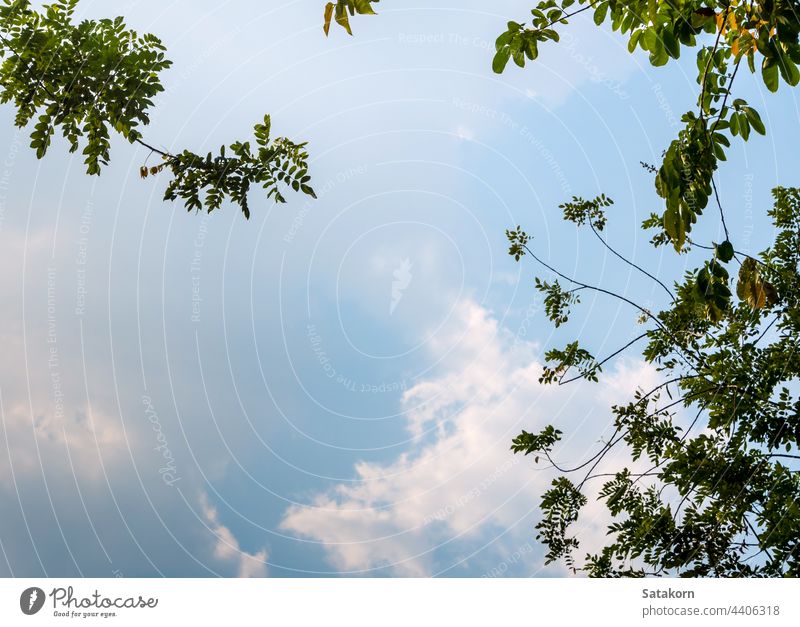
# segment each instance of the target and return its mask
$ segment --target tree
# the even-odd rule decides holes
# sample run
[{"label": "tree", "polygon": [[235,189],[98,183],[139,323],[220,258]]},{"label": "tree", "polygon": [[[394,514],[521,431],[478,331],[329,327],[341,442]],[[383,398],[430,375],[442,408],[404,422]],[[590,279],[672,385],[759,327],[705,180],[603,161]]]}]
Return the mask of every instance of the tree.
[{"label": "tree", "polygon": [[[777,187],[769,215],[778,232],[774,244],[755,258],[737,251],[730,239],[714,175],[732,139],[767,132],[757,111],[732,92],[742,61],[774,93],[782,82],[795,87],[800,79],[800,6],[790,0],[543,0],[531,12],[529,24],[511,21],[497,40],[493,69],[502,74],[511,59],[519,67],[537,58],[540,44],[559,40],[559,30],[576,14],[591,10],[597,26],[607,23],[627,39],[629,52],[642,48],[656,68],[678,58],[684,48],[697,48],[698,108],[683,115],[680,133],[665,150],[659,167],[643,164],[655,177],[655,190],[665,203],[662,215],[652,214],[643,224],[654,246],[671,245],[679,255],[693,247],[709,251],[709,260],[670,286],[615,250],[602,236],[611,200],[603,195],[590,200],[576,197],[560,206],[565,219],[590,230],[612,253],[656,283],[668,295],[669,307],[654,314],[631,297],[583,282],[552,267],[534,252],[531,236],[519,227],[507,231],[511,254],[517,261],[529,256],[555,278],[536,278],[536,288],[543,293],[546,314],[556,327],[566,323],[582,292],[594,291],[627,304],[643,323],[643,334],[611,355],[598,360],[577,341],[547,352],[540,383],[561,385],[580,379],[598,382],[604,364],[626,349],[643,341],[642,357],[662,373],[662,382],[651,390],[639,390],[627,404],[612,407],[614,433],[593,456],[573,468],[563,468],[554,457],[563,432],[551,425],[537,433],[522,432],[512,443],[512,450],[549,463],[559,474],[542,498],[538,537],[545,544],[547,562],[559,560],[592,576],[800,576],[800,453],[800,401],[791,382],[800,376],[800,273],[800,189]],[[604,502],[612,518],[606,546],[576,562],[579,539],[571,530],[598,479],[605,479],[595,496]],[[719,244],[692,241],[690,231],[713,198],[726,239]],[[346,14],[369,13],[363,3],[341,0],[336,5],[337,22],[351,32]],[[630,462],[610,474],[596,470],[610,451],[623,448]],[[731,272],[738,265],[734,297]],[[692,417],[683,426],[680,414]]]},{"label": "tree", "polygon": [[[599,493],[614,520],[608,529],[611,541],[596,554],[586,556],[582,569],[592,576],[633,576],[675,574],[686,576],[795,576],[800,573],[800,483],[797,448],[800,437],[800,400],[790,392],[790,381],[800,374],[798,299],[800,295],[800,189],[775,189],[775,205],[769,214],[779,233],[773,246],[756,258],[739,253],[727,242],[713,247],[713,258],[702,267],[688,273],[670,292],[671,306],[655,315],[626,296],[581,282],[552,268],[532,250],[529,237],[518,228],[508,233],[514,257],[530,256],[572,287],[537,279],[536,287],[544,293],[546,313],[556,326],[566,322],[582,291],[595,290],[622,300],[638,312],[648,328],[628,346],[644,340],[643,358],[663,372],[663,382],[649,390],[639,390],[629,403],[612,407],[614,432],[592,457],[573,468],[564,468],[555,460],[553,451],[563,434],[552,425],[535,434],[524,431],[513,441],[512,450],[546,460],[561,473],[542,498],[538,535],[547,547],[547,561],[562,559],[574,569],[578,538],[570,534],[594,480],[605,478]],[[540,382],[562,384],[582,378],[597,381],[608,358],[598,360],[574,341],[562,350],[549,350]],[[586,225],[601,241],[602,208],[609,200],[567,202],[563,207],[565,218]],[[625,446],[632,462],[608,476],[596,469],[611,450]],[[738,262],[737,302],[731,302],[727,265]],[[692,421],[683,427],[677,412],[691,412]],[[579,473],[577,483],[568,477]]]},{"label": "tree", "polygon": [[173,153],[158,149],[144,141],[141,128],[149,123],[149,112],[155,96],[163,90],[159,74],[171,66],[161,41],[152,34],[140,34],[126,28],[123,18],[82,21],[76,25],[72,20],[79,0],[57,0],[36,12],[28,0],[2,0],[0,10],[0,102],[16,106],[15,125],[21,129],[34,122],[30,143],[39,159],[45,156],[56,130],[60,130],[72,153],[82,148],[88,175],[98,175],[110,159],[110,130],[115,131],[129,142],[139,144],[162,159],[158,165],[140,167],[142,179],[168,170],[172,176],[165,191],[165,200],[182,199],[188,210],[217,210],[227,198],[239,206],[246,217],[250,215],[248,197],[251,187],[260,186],[277,202],[285,202],[281,185],[313,196],[304,143],[297,144],[284,137],[271,139],[269,115],[254,127],[255,147],[248,141],[238,141],[204,157],[188,150]]},{"label": "tree", "polygon": [[[671,244],[679,254],[693,246],[708,249],[711,258],[670,287],[631,261],[624,260],[664,288],[671,302],[669,308],[654,314],[624,295],[585,284],[548,266],[531,248],[531,238],[519,228],[508,232],[513,257],[530,256],[558,276],[552,283],[537,279],[536,286],[544,294],[546,313],[556,326],[566,323],[583,290],[596,290],[625,302],[639,314],[647,329],[628,346],[644,340],[643,357],[663,374],[662,384],[636,393],[628,404],[612,407],[614,433],[593,457],[574,468],[562,468],[552,456],[562,433],[552,425],[535,435],[524,431],[513,441],[512,451],[544,458],[561,472],[542,499],[538,536],[547,547],[547,561],[560,560],[593,576],[683,575],[688,576],[775,576],[800,574],[800,481],[797,448],[800,437],[800,400],[791,393],[790,381],[800,375],[798,299],[800,295],[800,190],[777,188],[770,216],[779,233],[773,245],[756,258],[737,252],[730,239],[714,176],[732,137],[747,140],[751,130],[766,133],[758,113],[741,98],[733,98],[733,85],[742,60],[754,73],[758,63],[766,88],[776,92],[780,78],[793,87],[798,81],[800,18],[791,2],[750,3],[681,1],[585,2],[568,14],[572,0],[538,4],[530,28],[512,21],[498,39],[494,67],[500,73],[511,58],[520,67],[537,56],[539,43],[559,39],[555,27],[579,12],[592,9],[598,26],[610,19],[612,28],[629,37],[629,51],[639,47],[649,52],[650,63],[657,67],[679,57],[682,48],[697,47],[698,110],[683,114],[683,128],[664,153],[660,168],[649,166],[655,175],[655,190],[665,203],[663,215],[652,215],[642,226],[654,231],[653,245]],[[606,478],[598,493],[612,517],[608,544],[577,566],[574,555],[580,540],[569,532],[587,501],[587,491],[603,458],[616,447],[627,447],[631,462]],[[598,360],[575,341],[561,350],[549,350],[540,382],[562,384],[581,378],[596,381],[609,357]],[[565,219],[589,228],[616,256],[623,258],[601,236],[610,200],[602,196],[589,201],[577,197],[561,206]],[[690,240],[690,230],[713,196],[726,241],[708,245]],[[694,416],[688,426],[680,426],[679,409]],[[739,265],[734,299],[729,268]],[[579,482],[568,478],[580,472]]]}]

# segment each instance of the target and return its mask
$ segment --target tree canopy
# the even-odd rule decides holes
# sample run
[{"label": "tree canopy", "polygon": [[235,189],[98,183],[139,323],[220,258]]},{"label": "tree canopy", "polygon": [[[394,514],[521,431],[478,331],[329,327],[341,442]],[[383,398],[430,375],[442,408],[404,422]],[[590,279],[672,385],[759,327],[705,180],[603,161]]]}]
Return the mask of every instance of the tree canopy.
[{"label": "tree canopy", "polygon": [[[552,425],[537,433],[522,432],[513,442],[512,450],[549,461],[560,473],[542,499],[538,536],[546,544],[548,561],[560,560],[593,576],[775,576],[800,574],[800,483],[797,448],[800,437],[800,401],[791,382],[800,375],[798,299],[800,295],[800,190],[776,187],[770,217],[778,233],[773,245],[755,257],[737,251],[728,230],[714,175],[734,137],[746,141],[752,131],[767,132],[757,111],[734,93],[734,82],[743,60],[773,93],[781,80],[793,87],[798,83],[800,15],[792,2],[710,2],[671,0],[582,2],[547,0],[533,9],[530,27],[512,21],[498,39],[493,69],[501,73],[511,58],[520,68],[538,56],[538,44],[559,39],[558,28],[578,12],[593,10],[596,25],[610,21],[612,29],[628,37],[628,51],[643,48],[656,68],[678,58],[683,48],[697,48],[697,109],[682,115],[683,128],[665,150],[660,167],[646,166],[654,175],[655,190],[665,204],[661,215],[653,214],[643,224],[655,247],[670,243],[679,254],[693,247],[708,250],[709,259],[669,286],[615,250],[601,235],[611,201],[603,196],[588,201],[577,197],[561,206],[565,219],[590,230],[610,251],[658,284],[668,295],[670,306],[655,314],[626,295],[583,283],[551,267],[532,250],[532,239],[520,228],[507,231],[513,257],[530,256],[558,278],[552,282],[537,279],[548,317],[557,326],[565,324],[582,291],[598,291],[629,305],[645,327],[643,333],[609,357],[597,359],[577,341],[547,352],[541,383],[562,384],[579,379],[598,381],[605,362],[630,346],[643,342],[642,357],[660,371],[663,381],[653,389],[638,391],[629,403],[611,408],[614,432],[593,457],[571,469],[560,466],[553,456],[563,433]],[[591,492],[604,501],[611,517],[607,544],[578,564],[575,555],[580,540],[571,530]],[[692,241],[689,233],[710,202],[715,202],[725,239],[720,243]],[[611,450],[627,446],[630,463],[609,474],[596,471]],[[598,491],[589,492],[597,479],[605,479]]]}]

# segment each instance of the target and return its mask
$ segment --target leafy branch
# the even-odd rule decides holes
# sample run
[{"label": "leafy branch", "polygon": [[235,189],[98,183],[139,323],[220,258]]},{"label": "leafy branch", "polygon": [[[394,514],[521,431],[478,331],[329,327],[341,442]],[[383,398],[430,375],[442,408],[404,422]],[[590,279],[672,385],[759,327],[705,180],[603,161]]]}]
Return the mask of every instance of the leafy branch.
[{"label": "leafy branch", "polygon": [[81,149],[88,175],[99,175],[110,160],[112,131],[160,156],[163,162],[156,166],[140,169],[143,178],[169,169],[173,176],[165,192],[165,200],[183,199],[187,209],[218,209],[226,198],[239,205],[245,216],[249,217],[248,190],[258,184],[277,202],[285,202],[279,183],[312,196],[305,146],[281,137],[270,141],[268,116],[255,127],[257,150],[251,151],[248,142],[236,142],[229,147],[235,156],[226,158],[224,147],[216,158],[203,158],[187,150],[175,153],[157,149],[143,139],[141,129],[150,123],[149,111],[153,105],[153,98],[164,90],[159,75],[173,64],[165,57],[166,48],[157,37],[127,29],[122,18],[72,21],[79,0],[58,0],[35,11],[28,0],[2,0],[0,11],[0,103],[11,103],[16,107],[15,125],[21,129],[33,122],[31,146],[41,160],[46,154],[58,129],[68,144],[71,154]]}]

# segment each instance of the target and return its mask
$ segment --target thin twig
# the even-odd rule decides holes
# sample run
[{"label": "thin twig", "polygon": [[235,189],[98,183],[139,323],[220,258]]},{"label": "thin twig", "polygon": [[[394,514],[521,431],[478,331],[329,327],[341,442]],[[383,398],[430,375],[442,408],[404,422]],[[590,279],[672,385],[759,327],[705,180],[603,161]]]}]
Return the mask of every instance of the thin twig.
[{"label": "thin twig", "polygon": [[665,290],[674,303],[676,301],[675,297],[669,288],[660,280],[649,272],[623,256],[608,244],[606,240],[599,234],[591,220],[588,221],[593,232],[605,247],[624,262],[647,276],[656,282]]},{"label": "thin twig", "polygon": [[608,356],[600,362],[596,364],[586,372],[571,378],[565,381],[563,379],[563,374],[558,384],[559,386],[567,384],[585,377],[588,374],[599,371],[600,367],[611,359],[615,357],[622,352],[638,341],[648,336],[648,333],[643,333],[629,342],[618,350]]}]

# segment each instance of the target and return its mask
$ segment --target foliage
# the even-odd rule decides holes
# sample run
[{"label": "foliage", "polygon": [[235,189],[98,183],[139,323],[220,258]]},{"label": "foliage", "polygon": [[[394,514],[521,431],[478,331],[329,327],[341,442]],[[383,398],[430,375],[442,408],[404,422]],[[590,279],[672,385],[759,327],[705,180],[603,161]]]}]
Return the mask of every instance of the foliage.
[{"label": "foliage", "polygon": [[349,34],[353,35],[349,20],[350,16],[358,14],[365,14],[374,15],[375,12],[372,6],[381,0],[336,0],[336,2],[329,2],[325,5],[324,14],[324,32],[326,36],[329,34],[331,23],[333,19]]},{"label": "foliage", "polygon": [[553,322],[555,327],[559,327],[568,321],[571,306],[580,303],[580,297],[577,293],[578,289],[565,291],[557,280],[551,283],[542,280],[537,277],[535,280],[535,285],[536,289],[545,294],[544,302],[546,315]]},{"label": "foliage", "polygon": [[16,111],[15,124],[22,129],[32,123],[31,144],[38,158],[44,158],[58,129],[68,144],[70,153],[82,150],[88,175],[99,175],[110,159],[111,131],[115,131],[129,142],[143,145],[164,160],[157,166],[141,168],[142,176],[156,174],[167,168],[173,175],[165,194],[167,200],[184,199],[187,209],[217,209],[227,197],[240,206],[245,216],[249,216],[247,193],[252,184],[259,184],[278,202],[286,201],[277,186],[279,182],[310,195],[314,193],[308,183],[305,144],[295,144],[283,137],[269,142],[269,119],[256,127],[257,152],[251,153],[248,143],[235,143],[230,147],[235,156],[226,158],[223,149],[217,158],[203,158],[187,150],[176,154],[157,149],[144,142],[141,129],[149,123],[154,97],[163,90],[159,74],[171,66],[161,41],[152,34],[140,34],[127,28],[122,18],[72,22],[79,0],[57,0],[36,12],[28,0],[3,0],[0,6],[0,102],[14,104]]},{"label": "foliage", "polygon": [[[627,38],[630,53],[639,48],[647,53],[651,65],[660,66],[680,57],[682,49],[697,47],[698,111],[683,114],[684,127],[666,151],[655,180],[656,192],[664,199],[665,209],[661,217],[661,239],[671,242],[678,251],[684,250],[689,233],[715,192],[713,176],[733,136],[748,140],[751,129],[763,135],[766,130],[758,112],[740,97],[728,102],[739,65],[745,60],[751,72],[759,72],[768,90],[777,91],[781,79],[792,87],[800,82],[800,45],[797,40],[800,29],[796,3],[791,0],[768,0],[760,2],[737,0],[542,0],[532,9],[530,22],[509,21],[506,30],[496,39],[496,51],[492,65],[495,72],[502,73],[511,59],[520,67],[539,56],[539,45],[560,40],[559,29],[567,25],[572,17],[591,10],[596,25],[610,23],[611,28]],[[328,34],[332,16],[350,33],[349,15],[374,13],[371,0],[337,0],[326,5],[324,27]],[[711,35],[713,43],[701,45]]]},{"label": "foliage", "polygon": [[695,48],[705,35],[713,35],[713,45],[701,45],[697,53],[698,83],[700,87],[697,112],[687,112],[682,118],[684,128],[667,149],[655,180],[657,193],[665,200],[665,210],[661,218],[664,237],[679,251],[683,249],[693,225],[706,207],[714,189],[713,175],[734,135],[747,141],[751,129],[763,135],[766,130],[757,111],[739,97],[728,103],[739,64],[745,59],[752,73],[760,66],[763,83],[772,91],[778,90],[779,77],[792,87],[800,81],[798,33],[800,29],[796,3],[786,0],[747,2],[734,0],[562,0],[544,0],[533,9],[530,25],[511,21],[497,40],[493,66],[496,72],[502,72],[511,58],[521,67],[538,56],[538,45],[550,40],[559,41],[558,28],[567,24],[574,15],[591,10],[596,24],[610,23],[612,29],[628,37],[629,52],[639,48],[648,52],[651,65],[660,66],[680,57],[682,48]]},{"label": "foliage", "polygon": [[307,173],[307,154],[303,149],[306,144],[295,144],[283,138],[269,142],[270,117],[265,115],[264,123],[255,125],[257,150],[253,152],[249,142],[237,142],[229,147],[234,156],[226,156],[226,147],[222,145],[218,156],[212,157],[211,152],[204,158],[188,151],[166,158],[165,163],[149,170],[143,166],[140,173],[144,176],[167,167],[172,171],[174,178],[168,185],[165,195],[167,200],[184,199],[187,209],[201,209],[204,205],[209,212],[220,207],[226,196],[239,205],[246,218],[250,217],[248,193],[252,184],[260,184],[267,192],[267,197],[274,197],[277,202],[286,202],[277,184],[285,183],[295,190],[316,197],[309,183],[311,177]]},{"label": "foliage", "polygon": [[[623,295],[569,278],[538,258],[530,248],[532,238],[519,227],[508,235],[516,260],[527,255],[579,289],[592,289],[634,306],[649,329],[624,347],[647,338],[642,355],[663,374],[663,382],[651,390],[638,392],[632,403],[612,408],[615,432],[594,457],[574,468],[562,468],[553,460],[554,428],[550,426],[536,436],[525,432],[513,442],[512,451],[545,457],[561,474],[542,498],[539,537],[548,548],[547,561],[562,560],[574,570],[578,542],[568,531],[586,500],[587,483],[607,475],[596,470],[608,453],[620,445],[628,447],[631,463],[608,478],[598,492],[612,516],[608,544],[595,555],[587,555],[581,568],[592,576],[633,576],[675,574],[690,576],[772,576],[800,574],[800,454],[800,404],[793,381],[800,376],[798,299],[800,295],[800,190],[775,188],[775,204],[769,214],[778,232],[774,245],[754,258],[736,251],[730,239],[714,176],[734,136],[746,141],[752,130],[763,135],[767,131],[757,111],[741,98],[732,98],[735,78],[743,60],[771,92],[777,91],[781,79],[791,87],[800,82],[800,18],[796,1],[745,2],[733,0],[546,0],[533,9],[530,26],[512,21],[497,40],[494,70],[501,73],[512,58],[519,67],[538,56],[540,43],[559,40],[558,30],[575,14],[592,9],[596,25],[607,24],[628,38],[628,50],[643,49],[654,67],[678,58],[683,48],[697,47],[698,110],[683,114],[683,127],[665,151],[660,168],[643,164],[655,177],[655,190],[665,203],[662,215],[652,214],[642,225],[656,232],[651,241],[656,247],[670,242],[682,254],[693,246],[713,252],[713,256],[671,288],[600,240],[615,255],[661,285],[671,298],[669,307],[655,315]],[[566,369],[577,365],[581,379],[597,380],[598,365],[575,341],[564,350],[547,352],[542,383],[562,382]],[[713,197],[727,238],[719,244],[703,245],[692,241],[688,234]],[[576,198],[562,206],[565,218],[579,225],[588,224],[596,237],[605,223],[602,204]],[[556,326],[565,323],[564,291],[538,279],[551,300],[546,312]],[[575,486],[565,476],[586,469],[583,479]],[[729,267],[738,263],[735,299]]]},{"label": "foliage", "polygon": [[563,211],[564,219],[575,223],[576,225],[581,226],[587,222],[591,224],[594,229],[602,231],[606,223],[605,213],[602,209],[612,205],[613,201],[602,194],[591,200],[587,201],[582,198],[573,196],[572,202],[563,203],[560,207]]},{"label": "foliage", "polygon": [[[553,448],[562,434],[550,425],[537,435],[524,432],[513,442],[512,451],[542,456],[563,473],[543,497],[539,536],[548,547],[548,560],[562,559],[573,568],[577,540],[569,534],[569,522],[578,519],[574,509],[584,503],[588,483],[602,475],[594,473],[605,456],[620,444],[628,446],[632,465],[645,456],[648,463],[621,469],[598,490],[615,521],[609,526],[610,543],[597,554],[587,556],[582,568],[592,576],[619,576],[677,574],[688,576],[797,576],[800,572],[800,481],[797,449],[800,438],[800,400],[792,392],[791,381],[800,375],[800,308],[800,189],[776,188],[774,208],[768,212],[778,232],[774,245],[754,259],[727,247],[716,247],[719,260],[738,259],[743,273],[755,275],[740,282],[739,302],[717,316],[706,313],[707,299],[697,293],[701,275],[713,276],[716,260],[687,275],[677,287],[675,304],[658,315],[643,355],[664,374],[664,381],[648,392],[640,391],[629,405],[612,407],[615,433],[587,463],[574,469],[562,468],[553,460]],[[564,483],[567,474],[589,467],[579,484]],[[692,411],[690,424],[678,415]]]},{"label": "foliage", "polygon": [[602,368],[595,361],[593,356],[586,350],[580,347],[578,341],[574,341],[566,346],[564,350],[556,349],[550,349],[545,354],[545,359],[548,364],[544,366],[539,382],[548,384],[554,382],[563,383],[565,375],[573,368],[577,369],[580,374],[579,378],[585,378],[592,381],[597,381],[597,373]]},{"label": "foliage", "polygon": [[[532,237],[519,227],[507,233],[515,259],[529,256],[578,290],[591,289],[626,303],[637,310],[648,329],[617,352],[646,339],[641,355],[661,373],[663,381],[652,389],[638,391],[630,404],[612,407],[614,432],[591,458],[572,469],[560,466],[554,456],[562,433],[550,425],[537,435],[523,431],[513,442],[511,450],[544,459],[560,473],[542,499],[538,538],[547,546],[547,561],[560,560],[593,576],[800,576],[800,400],[795,383],[800,374],[800,271],[800,189],[776,187],[770,216],[778,234],[772,247],[753,257],[737,251],[729,237],[713,176],[732,138],[767,132],[757,112],[739,97],[729,102],[739,63],[745,58],[752,72],[759,64],[763,83],[774,92],[780,78],[793,87],[798,81],[800,17],[792,3],[777,0],[759,3],[670,1],[577,3],[584,6],[568,14],[566,8],[576,3],[567,0],[559,6],[552,0],[538,4],[531,28],[513,22],[498,40],[495,70],[502,71],[510,57],[521,66],[540,42],[559,39],[553,28],[580,11],[593,9],[597,25],[610,19],[613,29],[629,35],[629,50],[639,47],[650,53],[650,62],[656,67],[678,57],[682,48],[696,46],[705,32],[708,42],[698,50],[698,111],[685,113],[679,135],[666,149],[659,169],[642,164],[655,176],[656,191],[666,204],[662,215],[652,214],[642,228],[657,230],[651,241],[656,247],[669,242],[681,254],[693,247],[709,251],[712,256],[671,288],[612,248],[599,234],[606,222],[604,196],[589,202],[577,197],[561,206],[565,219],[588,227],[619,258],[660,284],[670,297],[669,307],[655,314],[625,296],[566,276],[536,256]],[[570,530],[591,490],[605,503],[611,517],[606,545],[577,565],[575,555],[580,543]],[[602,363],[573,341],[563,350],[549,350],[540,382],[562,384],[570,367],[579,371],[575,378],[597,381]],[[712,197],[716,201],[726,240],[706,245],[691,241],[688,233]],[[571,303],[561,285],[536,278],[536,287],[546,293],[545,313],[556,326],[566,323]],[[598,471],[610,451],[626,447],[630,463],[612,473]],[[584,475],[577,484],[566,478],[577,471]],[[591,489],[594,481],[606,477],[599,489]]]}]

